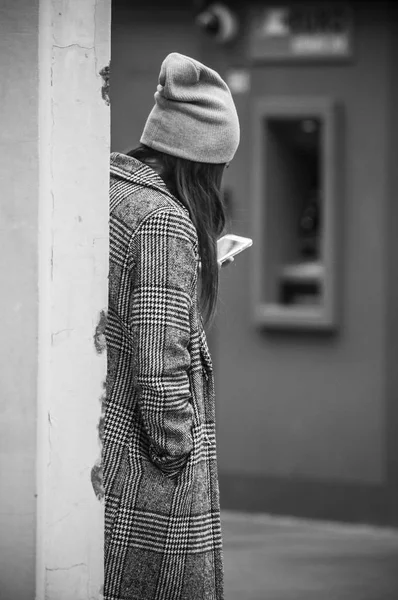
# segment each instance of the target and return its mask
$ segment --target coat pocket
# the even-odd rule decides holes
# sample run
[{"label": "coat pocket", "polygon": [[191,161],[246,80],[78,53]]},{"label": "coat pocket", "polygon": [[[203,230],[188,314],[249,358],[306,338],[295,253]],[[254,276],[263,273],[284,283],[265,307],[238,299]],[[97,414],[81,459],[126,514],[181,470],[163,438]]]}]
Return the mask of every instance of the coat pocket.
[{"label": "coat pocket", "polygon": [[206,431],[206,426],[203,424],[194,425],[192,432],[193,440],[193,447],[186,464],[179,476],[180,481],[191,481],[195,474],[196,468],[199,463],[208,460],[209,450],[212,445],[212,443]]}]

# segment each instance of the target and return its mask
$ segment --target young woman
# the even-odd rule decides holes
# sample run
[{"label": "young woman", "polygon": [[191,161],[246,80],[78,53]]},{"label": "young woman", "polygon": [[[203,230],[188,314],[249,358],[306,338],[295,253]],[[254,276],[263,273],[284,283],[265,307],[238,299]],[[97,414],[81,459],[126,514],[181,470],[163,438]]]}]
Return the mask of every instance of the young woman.
[{"label": "young woman", "polygon": [[105,499],[105,600],[221,600],[223,596],[222,548],[215,440],[215,403],[212,366],[203,325],[213,317],[217,298],[218,272],[216,241],[224,229],[225,219],[220,187],[225,165],[231,161],[239,144],[239,123],[232,97],[226,84],[217,73],[195,60],[172,52],[162,63],[153,109],[148,118],[138,148],[126,154],[113,153],[111,157],[109,311],[107,328],[108,368],[103,460]]}]

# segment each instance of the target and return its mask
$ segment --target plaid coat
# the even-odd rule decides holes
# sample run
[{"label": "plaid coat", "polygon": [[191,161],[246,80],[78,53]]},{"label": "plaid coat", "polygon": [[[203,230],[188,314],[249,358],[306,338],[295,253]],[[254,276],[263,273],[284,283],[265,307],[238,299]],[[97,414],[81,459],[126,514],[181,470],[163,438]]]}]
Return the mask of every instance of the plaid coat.
[{"label": "plaid coat", "polygon": [[105,498],[105,600],[221,600],[223,596],[222,548],[215,439],[215,406],[212,365],[197,303],[198,252],[196,231],[184,206],[170,194],[162,180],[151,168],[128,156],[113,152],[111,157],[109,310],[106,334],[108,353],[107,393],[103,451],[103,467]]}]

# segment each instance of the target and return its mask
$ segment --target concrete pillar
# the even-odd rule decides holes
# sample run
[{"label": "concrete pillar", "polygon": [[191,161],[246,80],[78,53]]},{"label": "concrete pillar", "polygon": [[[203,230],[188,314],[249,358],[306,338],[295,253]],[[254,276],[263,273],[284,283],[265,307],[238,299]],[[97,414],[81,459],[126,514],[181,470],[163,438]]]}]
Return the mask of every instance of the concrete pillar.
[{"label": "concrete pillar", "polygon": [[98,600],[102,583],[103,527],[103,510],[100,502],[101,492],[96,469],[100,454],[99,425],[105,370],[102,311],[107,307],[108,236],[109,110],[104,79],[99,73],[109,64],[110,0],[40,0],[39,31],[39,148],[40,181],[39,212],[39,348],[38,383],[36,596],[37,600]]}]

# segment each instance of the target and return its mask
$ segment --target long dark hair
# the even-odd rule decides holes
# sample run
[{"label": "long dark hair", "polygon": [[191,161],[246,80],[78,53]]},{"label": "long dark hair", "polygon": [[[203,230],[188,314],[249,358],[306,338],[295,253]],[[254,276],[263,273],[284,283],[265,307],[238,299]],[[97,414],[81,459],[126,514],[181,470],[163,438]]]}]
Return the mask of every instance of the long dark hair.
[{"label": "long dark hair", "polygon": [[215,313],[218,293],[219,271],[217,260],[217,240],[224,231],[226,218],[221,185],[225,164],[200,163],[162,153],[144,145],[140,145],[126,154],[148,164],[155,160],[160,167],[160,175],[171,193],[186,207],[197,232],[198,238],[198,247],[201,264],[199,279],[200,286],[199,301],[202,316],[206,325],[210,325]]}]

